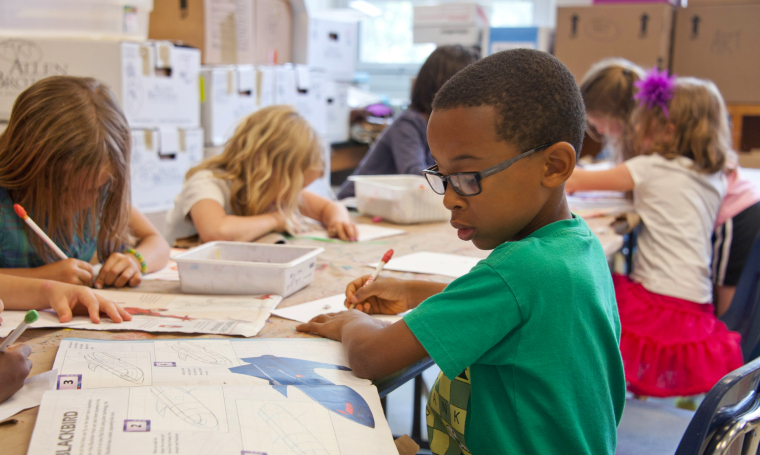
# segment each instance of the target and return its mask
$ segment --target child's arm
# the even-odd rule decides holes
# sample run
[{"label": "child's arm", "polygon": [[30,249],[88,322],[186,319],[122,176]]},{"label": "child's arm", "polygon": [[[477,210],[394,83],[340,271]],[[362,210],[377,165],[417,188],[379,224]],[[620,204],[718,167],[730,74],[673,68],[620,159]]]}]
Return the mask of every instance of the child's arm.
[{"label": "child's arm", "polygon": [[131,321],[131,316],[119,305],[104,298],[86,287],[66,284],[54,281],[30,279],[0,275],[0,296],[7,310],[25,310],[53,308],[58,315],[60,322],[69,322],[72,318],[72,313],[87,312],[93,322],[99,323],[101,311],[109,316],[112,321],[118,323],[124,320]]},{"label": "child's arm", "polygon": [[308,217],[319,221],[326,226],[329,237],[336,237],[342,240],[358,241],[358,231],[356,226],[351,220],[348,211],[343,205],[320,196],[304,189],[301,193],[301,200],[299,206],[301,213]]},{"label": "child's arm", "polygon": [[93,275],[92,265],[87,262],[78,259],[70,258],[65,260],[59,260],[43,266],[32,268],[10,268],[0,269],[0,274],[24,278],[48,279],[75,285],[83,285],[88,286],[92,283]]},{"label": "child's arm", "polygon": [[232,241],[247,242],[255,240],[273,231],[283,232],[286,228],[286,224],[282,215],[278,212],[252,216],[243,216],[227,215],[219,203],[210,199],[204,199],[193,205],[190,211],[190,215],[202,242],[219,241]]},{"label": "child's arm", "polygon": [[[170,254],[170,247],[159,231],[155,228],[145,216],[133,207],[130,215],[129,228],[137,240],[137,244],[134,249],[142,256],[147,265],[146,273],[159,270],[167,264]],[[112,285],[116,287],[121,287],[128,285],[133,287],[140,284],[142,275],[140,262],[135,255],[124,253],[113,253],[108,257],[96,279],[95,287],[100,289],[105,285]]]},{"label": "child's arm", "polygon": [[308,323],[297,325],[296,330],[304,332],[313,332],[325,337],[342,342],[351,369],[358,377],[375,380],[383,378],[428,356],[427,352],[414,335],[403,320],[390,325],[358,311],[350,310],[345,312],[317,316]]},{"label": "child's arm", "polygon": [[10,348],[5,352],[0,354],[0,402],[4,402],[23,387],[24,381],[29,374],[32,364],[28,357],[31,353],[31,348],[26,345],[22,345]]},{"label": "child's arm", "polygon": [[613,169],[602,171],[589,171],[576,167],[571,176],[565,183],[565,191],[569,194],[579,191],[601,190],[627,192],[634,189],[634,182],[630,172],[624,163],[618,165]]},{"label": "child's arm", "polygon": [[[335,340],[342,341],[349,361],[349,365],[357,376],[370,379],[377,379],[385,377],[427,356],[427,352],[403,321],[390,325],[356,311],[347,311],[342,313],[318,316],[308,323],[297,326],[297,331],[312,332]],[[445,285],[420,281],[408,281],[389,278],[379,278],[368,286],[362,286],[369,276],[365,276],[355,280],[348,285],[346,293],[347,299],[346,304],[357,303],[357,310],[375,313],[399,313],[414,308],[427,298],[442,291]]]}]

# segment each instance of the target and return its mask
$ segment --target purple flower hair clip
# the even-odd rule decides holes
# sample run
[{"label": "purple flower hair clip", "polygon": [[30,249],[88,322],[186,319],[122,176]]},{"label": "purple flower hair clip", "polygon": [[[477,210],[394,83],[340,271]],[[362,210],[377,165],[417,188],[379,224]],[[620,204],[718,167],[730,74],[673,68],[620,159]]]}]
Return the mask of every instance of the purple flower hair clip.
[{"label": "purple flower hair clip", "polygon": [[634,99],[638,100],[641,105],[645,105],[650,109],[658,105],[661,108],[666,118],[669,118],[668,105],[669,101],[673,98],[676,85],[675,83],[676,75],[668,76],[667,69],[660,72],[654,67],[642,80],[635,82],[635,86],[639,89],[638,93],[634,95]]}]

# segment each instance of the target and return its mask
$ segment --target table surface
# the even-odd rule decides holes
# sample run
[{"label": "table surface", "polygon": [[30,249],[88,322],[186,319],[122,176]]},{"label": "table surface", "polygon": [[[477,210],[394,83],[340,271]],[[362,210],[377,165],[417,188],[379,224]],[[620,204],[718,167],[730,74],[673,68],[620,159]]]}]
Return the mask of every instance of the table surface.
[{"label": "table surface", "polygon": [[[478,249],[469,242],[462,242],[457,238],[455,230],[447,223],[401,226],[408,234],[368,242],[356,243],[323,242],[307,239],[294,239],[292,244],[321,246],[326,250],[318,257],[314,279],[311,285],[283,300],[278,307],[287,307],[342,293],[350,280],[373,271],[364,265],[376,261],[390,248],[394,248],[396,257],[422,251],[429,251],[485,258],[490,253]],[[27,331],[17,340],[28,345],[33,350],[30,358],[33,362],[31,376],[51,370],[61,338],[84,338],[114,340],[134,340],[195,337],[212,338],[226,338],[220,335],[156,334],[147,332],[121,331],[110,332],[67,329],[36,329]],[[0,438],[3,442],[2,454],[26,454],[39,408],[35,407],[16,414],[17,424],[0,426]],[[587,220],[591,228],[599,238],[608,257],[621,249],[624,240],[609,229],[611,217],[601,217]],[[257,337],[275,338],[313,337],[313,335],[295,332],[297,322],[271,316]],[[178,282],[147,281],[133,291],[163,293],[181,293]],[[415,375],[403,370],[377,383],[384,389],[392,389]],[[447,283],[454,280],[446,277],[386,271],[382,274],[403,278],[434,281]],[[367,217],[356,216],[357,223],[372,223]],[[429,366],[430,362],[421,361],[416,367],[423,370]],[[401,227],[396,225],[386,225],[397,228]]]}]

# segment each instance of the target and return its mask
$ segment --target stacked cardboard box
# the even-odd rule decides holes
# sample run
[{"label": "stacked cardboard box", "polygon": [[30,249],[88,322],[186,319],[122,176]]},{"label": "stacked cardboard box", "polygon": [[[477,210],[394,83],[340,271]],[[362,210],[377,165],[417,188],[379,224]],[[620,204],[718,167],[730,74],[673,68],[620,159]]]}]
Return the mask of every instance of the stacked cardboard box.
[{"label": "stacked cardboard box", "polygon": [[626,3],[626,4],[558,7],[555,49],[555,54],[570,70],[579,82],[593,64],[605,58],[620,57],[630,60],[646,68],[670,68],[671,39],[674,15],[674,8],[671,4],[655,3]]}]

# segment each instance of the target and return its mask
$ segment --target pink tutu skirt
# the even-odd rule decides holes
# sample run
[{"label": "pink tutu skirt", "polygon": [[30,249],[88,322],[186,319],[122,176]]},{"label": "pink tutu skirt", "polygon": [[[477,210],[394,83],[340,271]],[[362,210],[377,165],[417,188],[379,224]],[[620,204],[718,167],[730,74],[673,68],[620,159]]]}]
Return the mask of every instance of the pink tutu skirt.
[{"label": "pink tutu skirt", "polygon": [[707,392],[725,375],[743,365],[739,333],[731,332],[714,314],[713,304],[702,304],[649,292],[641,284],[633,282],[626,276],[614,274],[613,279],[622,329],[621,348],[628,390],[638,395],[661,397],[695,395]]}]

